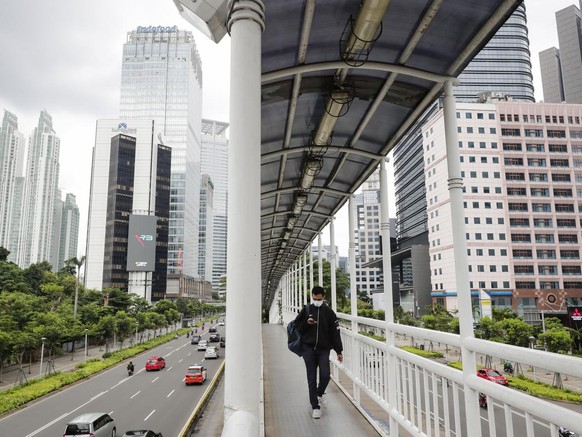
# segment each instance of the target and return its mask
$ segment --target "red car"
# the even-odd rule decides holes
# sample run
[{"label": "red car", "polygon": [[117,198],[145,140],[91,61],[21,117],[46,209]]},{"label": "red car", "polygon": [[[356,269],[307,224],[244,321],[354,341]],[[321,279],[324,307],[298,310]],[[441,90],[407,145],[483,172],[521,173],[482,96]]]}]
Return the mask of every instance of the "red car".
[{"label": "red car", "polygon": [[507,378],[498,371],[494,369],[490,368],[482,368],[477,371],[477,376],[502,385],[507,386],[509,385]]},{"label": "red car", "polygon": [[145,369],[146,371],[155,370],[160,370],[166,367],[166,363],[163,357],[159,356],[151,356],[146,362]]},{"label": "red car", "polygon": [[206,368],[201,365],[193,365],[188,368],[184,381],[186,385],[195,384],[203,384],[207,377],[207,372]]}]

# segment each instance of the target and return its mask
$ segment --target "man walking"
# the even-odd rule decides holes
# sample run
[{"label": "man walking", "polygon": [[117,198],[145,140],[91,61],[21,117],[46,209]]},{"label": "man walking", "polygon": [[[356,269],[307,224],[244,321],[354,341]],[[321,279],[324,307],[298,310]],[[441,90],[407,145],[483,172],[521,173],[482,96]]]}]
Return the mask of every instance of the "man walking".
[{"label": "man walking", "polygon": [[[342,350],[343,350],[337,315],[324,301],[325,292],[322,286],[315,286],[312,290],[312,303],[303,309],[297,317],[296,322],[303,346],[303,357],[306,368],[310,402],[313,410],[312,416],[315,420],[321,418],[321,405],[326,402],[322,399],[330,379],[330,367],[329,358],[331,349],[335,350],[339,362],[343,362]],[[319,384],[317,384],[317,372],[319,368]]]}]

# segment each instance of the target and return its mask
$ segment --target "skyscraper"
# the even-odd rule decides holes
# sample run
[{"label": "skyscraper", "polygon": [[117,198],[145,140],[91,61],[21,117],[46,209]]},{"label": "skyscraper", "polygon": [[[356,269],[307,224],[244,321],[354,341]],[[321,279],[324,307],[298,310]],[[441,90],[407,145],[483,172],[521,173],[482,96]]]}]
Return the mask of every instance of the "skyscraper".
[{"label": "skyscraper", "polygon": [[58,267],[53,269],[56,271],[60,270],[64,266],[65,261],[77,256],[80,213],[76,201],[76,196],[71,193],[67,193],[64,201],[62,204],[62,208],[60,229],[59,238],[58,256],[57,263]]},{"label": "skyscraper", "polygon": [[[522,4],[469,64],[459,77],[461,84],[454,91],[457,100],[463,102],[475,102],[483,92],[501,92],[510,95],[515,100],[535,101],[530,58],[525,6]],[[428,246],[428,221],[421,126],[435,114],[439,107],[439,102],[435,102],[419,119],[394,149],[393,163],[394,167],[395,193],[398,243],[401,251],[411,247],[410,254],[419,253],[418,246]],[[430,284],[424,280],[422,284],[410,282],[415,262],[410,256],[398,256],[401,271],[400,280],[406,280],[408,284],[402,284],[401,291],[408,289],[424,294],[430,291]],[[406,302],[412,307],[417,307],[416,302]],[[419,299],[409,293],[408,298]],[[423,279],[429,277],[422,274]]]},{"label": "skyscraper", "polygon": [[199,263],[198,272],[200,277],[209,282],[212,280],[213,242],[213,217],[214,213],[213,209],[214,185],[209,175],[203,173],[202,178],[200,198],[200,214],[199,237]]},{"label": "skyscraper", "polygon": [[212,284],[214,290],[218,289],[221,277],[226,276],[227,240],[227,205],[228,195],[227,191],[228,185],[228,140],[226,136],[227,123],[212,120],[202,119],[202,157],[201,162],[202,172],[209,175],[212,180],[214,189],[213,200],[213,207],[212,270]]},{"label": "skyscraper", "polygon": [[199,205],[201,171],[200,166],[201,138],[202,76],[201,61],[191,32],[181,31],[176,27],[153,26],[141,27],[127,33],[127,41],[123,47],[120,116],[124,119],[153,119],[164,138],[164,144],[172,148],[168,265],[168,274],[182,274],[193,277],[197,275],[198,267]]},{"label": "skyscraper", "polygon": [[21,239],[19,246],[18,264],[24,268],[31,264],[51,259],[54,204],[58,188],[60,140],[53,129],[52,118],[44,109],[40,115],[38,125],[30,138],[27,157],[26,177],[22,215],[22,224],[20,229]]},{"label": "skyscraper", "polygon": [[559,50],[554,47],[540,52],[540,62],[545,103],[558,103],[564,101],[570,103],[582,103],[582,15],[580,9],[574,5],[568,7],[556,12],[556,21],[559,44]]},{"label": "skyscraper", "polygon": [[[93,155],[85,269],[85,287],[98,289],[119,288],[138,294],[148,300],[154,301],[165,298],[167,270],[167,254],[171,153],[171,149],[159,143],[159,132],[153,120],[98,120],[97,125],[96,140]],[[144,249],[144,257],[132,255],[130,248],[132,244]],[[131,232],[135,216],[139,227],[143,225],[138,232]]]},{"label": "skyscraper", "polygon": [[22,184],[24,180],[24,169],[25,139],[23,134],[18,131],[17,116],[5,110],[0,131],[0,245],[11,252],[9,259],[13,261],[17,261],[18,239],[20,224],[20,211],[22,196]]}]

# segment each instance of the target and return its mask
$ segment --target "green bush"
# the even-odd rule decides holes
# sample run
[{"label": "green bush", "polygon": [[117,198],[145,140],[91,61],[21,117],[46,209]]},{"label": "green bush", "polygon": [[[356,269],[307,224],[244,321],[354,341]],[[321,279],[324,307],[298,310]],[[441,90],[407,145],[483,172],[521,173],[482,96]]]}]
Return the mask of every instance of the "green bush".
[{"label": "green bush", "polygon": [[401,349],[417,355],[421,356],[425,358],[441,358],[445,355],[439,352],[433,352],[416,348],[415,347],[407,346],[402,346]]}]

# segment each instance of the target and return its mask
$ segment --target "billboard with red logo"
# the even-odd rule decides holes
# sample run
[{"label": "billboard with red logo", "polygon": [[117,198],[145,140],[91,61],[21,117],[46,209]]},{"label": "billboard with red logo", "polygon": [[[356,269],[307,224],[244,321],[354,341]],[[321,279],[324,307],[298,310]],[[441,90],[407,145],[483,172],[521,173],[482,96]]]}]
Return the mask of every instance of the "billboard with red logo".
[{"label": "billboard with red logo", "polygon": [[568,322],[570,327],[575,329],[579,329],[582,325],[582,307],[576,306],[571,306],[569,307],[568,308]]},{"label": "billboard with red logo", "polygon": [[157,220],[156,216],[130,214],[129,221],[128,244],[127,267],[127,271],[141,271],[150,272],[155,271],[156,237],[156,228]]}]

